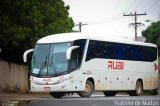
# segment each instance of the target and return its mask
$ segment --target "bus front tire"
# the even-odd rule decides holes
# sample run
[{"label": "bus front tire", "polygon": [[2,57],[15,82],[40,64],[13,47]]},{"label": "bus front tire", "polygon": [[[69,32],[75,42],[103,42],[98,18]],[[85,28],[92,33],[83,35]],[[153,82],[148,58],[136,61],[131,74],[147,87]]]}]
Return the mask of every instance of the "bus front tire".
[{"label": "bus front tire", "polygon": [[64,96],[66,94],[63,92],[50,92],[50,95],[55,98],[60,98]]},{"label": "bus front tire", "polygon": [[91,81],[87,81],[85,87],[85,91],[78,92],[78,95],[82,97],[90,97],[92,94],[94,90],[94,87]]},{"label": "bus front tire", "polygon": [[115,96],[116,94],[116,92],[114,91],[105,91],[103,92],[105,96]]}]

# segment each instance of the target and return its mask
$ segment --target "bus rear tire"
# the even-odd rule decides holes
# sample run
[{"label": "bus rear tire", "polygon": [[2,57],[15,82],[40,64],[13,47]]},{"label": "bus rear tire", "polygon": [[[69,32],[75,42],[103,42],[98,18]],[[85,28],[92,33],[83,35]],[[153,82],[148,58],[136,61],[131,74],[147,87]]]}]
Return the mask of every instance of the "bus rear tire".
[{"label": "bus rear tire", "polygon": [[60,98],[64,96],[66,94],[63,92],[50,92],[50,95],[55,98]]},{"label": "bus rear tire", "polygon": [[143,91],[143,86],[141,81],[137,81],[136,84],[135,91],[133,91],[129,92],[129,95],[132,96],[138,96],[142,95]]},{"label": "bus rear tire", "polygon": [[105,96],[115,96],[116,94],[116,92],[114,91],[105,91],[103,92]]},{"label": "bus rear tire", "polygon": [[90,97],[92,94],[94,90],[94,87],[91,81],[87,81],[85,87],[85,91],[78,92],[78,95],[82,97]]}]

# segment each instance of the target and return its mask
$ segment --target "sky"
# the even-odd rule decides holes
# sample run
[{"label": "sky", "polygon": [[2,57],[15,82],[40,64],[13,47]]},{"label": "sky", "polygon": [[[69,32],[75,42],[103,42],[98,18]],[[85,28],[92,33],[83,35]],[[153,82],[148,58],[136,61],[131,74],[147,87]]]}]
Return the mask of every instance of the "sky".
[{"label": "sky", "polygon": [[[63,0],[65,3],[65,5],[69,5],[70,7],[69,13],[73,20],[76,25],[80,22],[87,25],[82,26],[82,32],[87,33],[95,33],[95,35],[100,36],[113,36],[123,37],[131,39],[133,39],[135,34],[134,32],[134,28],[133,26],[129,26],[130,23],[134,23],[134,17],[124,16],[123,17],[124,12],[126,14],[135,13],[135,11],[139,14],[143,14],[146,12],[147,15],[138,16],[137,18],[137,22],[141,22],[145,25],[143,26],[138,27],[138,36],[141,36],[141,31],[145,29],[153,22],[160,20],[160,0]],[[78,30],[78,29],[77,25],[76,27],[75,25],[74,30]],[[145,22],[145,20],[152,20],[149,22]]]}]

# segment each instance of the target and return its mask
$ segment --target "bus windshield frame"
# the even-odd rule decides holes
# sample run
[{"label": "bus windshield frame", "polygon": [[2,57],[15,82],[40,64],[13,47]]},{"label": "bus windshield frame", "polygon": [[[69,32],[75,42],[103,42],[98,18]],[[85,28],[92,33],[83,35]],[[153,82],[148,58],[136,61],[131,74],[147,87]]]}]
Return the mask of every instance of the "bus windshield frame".
[{"label": "bus windshield frame", "polygon": [[34,53],[32,58],[31,75],[37,77],[55,77],[61,75],[67,74],[69,70],[69,63],[66,58],[66,52],[67,50],[71,45],[73,43],[69,42],[63,42],[65,43],[60,43],[44,44],[37,44],[35,48]]}]

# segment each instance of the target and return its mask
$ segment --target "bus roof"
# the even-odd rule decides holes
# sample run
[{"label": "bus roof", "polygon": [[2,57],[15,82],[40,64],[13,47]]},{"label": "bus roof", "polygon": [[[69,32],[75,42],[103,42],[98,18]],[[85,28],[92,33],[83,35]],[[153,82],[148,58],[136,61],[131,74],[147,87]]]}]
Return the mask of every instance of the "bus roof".
[{"label": "bus roof", "polygon": [[139,45],[148,46],[157,47],[156,45],[149,43],[145,43],[131,40],[119,38],[107,37],[100,37],[94,36],[94,34],[79,33],[75,32],[77,33],[65,33],[50,35],[42,38],[37,41],[37,44],[41,44],[54,43],[67,42],[71,42],[75,40],[84,39],[94,40],[103,41],[114,42],[121,43],[130,44]]}]

